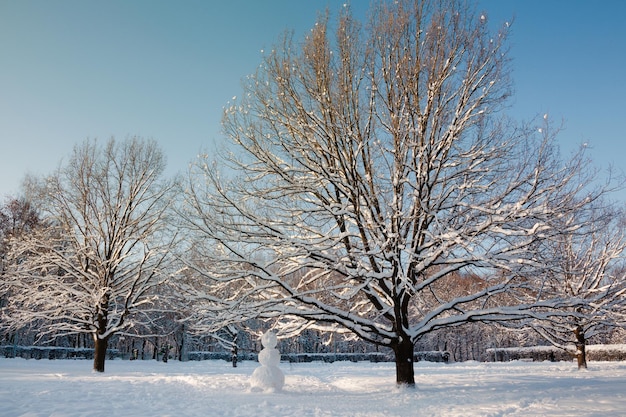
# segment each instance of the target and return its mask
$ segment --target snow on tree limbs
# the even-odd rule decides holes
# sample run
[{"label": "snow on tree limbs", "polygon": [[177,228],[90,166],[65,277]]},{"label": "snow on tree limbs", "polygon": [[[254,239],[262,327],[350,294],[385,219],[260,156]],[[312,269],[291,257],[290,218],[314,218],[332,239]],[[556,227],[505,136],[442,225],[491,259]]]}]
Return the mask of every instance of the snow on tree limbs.
[{"label": "snow on tree limbs", "polygon": [[13,292],[9,300],[9,320],[15,327],[37,320],[41,320],[40,337],[82,333],[90,333],[96,345],[94,369],[104,371],[106,344],[110,336],[141,327],[143,318],[150,320],[147,310],[157,307],[157,288],[168,279],[168,268],[175,236],[164,221],[172,200],[173,182],[160,180],[164,167],[164,157],[155,142],[132,137],[124,142],[109,141],[103,145],[89,140],[76,147],[68,162],[56,172],[41,180],[33,179],[27,189],[31,201],[39,207],[47,226],[14,241],[9,254],[10,263],[5,278]]},{"label": "snow on tree limbs", "polygon": [[[338,16],[334,39],[330,39],[330,18],[324,16],[299,45],[288,38],[266,58],[244,88],[243,97],[224,112],[224,129],[238,151],[221,159],[234,174],[223,177],[216,166],[201,159],[190,174],[186,209],[180,213],[188,228],[198,233],[196,267],[210,283],[206,291],[229,295],[211,309],[214,322],[260,317],[275,319],[275,328],[286,333],[311,326],[344,329],[374,343],[392,348],[398,357],[412,358],[412,345],[427,332],[472,321],[496,321],[549,317],[579,301],[541,291],[550,272],[560,268],[556,260],[541,254],[553,242],[582,229],[583,214],[606,190],[602,188],[584,196],[593,177],[585,177],[582,153],[563,163],[559,158],[548,118],[543,125],[514,126],[500,113],[511,91],[506,43],[508,25],[493,35],[481,18],[461,2],[402,1],[374,6],[369,23],[362,28],[346,10]],[[413,384],[413,371],[398,363],[398,384]]]}]

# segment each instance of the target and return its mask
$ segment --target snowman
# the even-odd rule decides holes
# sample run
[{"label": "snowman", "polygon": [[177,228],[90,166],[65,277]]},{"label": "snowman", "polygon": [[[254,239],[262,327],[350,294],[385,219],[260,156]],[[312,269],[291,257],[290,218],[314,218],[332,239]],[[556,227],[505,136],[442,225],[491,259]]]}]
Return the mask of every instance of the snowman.
[{"label": "snowman", "polygon": [[261,365],[253,373],[251,377],[251,388],[270,392],[275,391],[280,391],[284,384],[284,375],[278,367],[280,360],[280,352],[276,349],[277,341],[277,337],[272,331],[268,331],[261,337],[261,342],[264,347],[258,355],[258,360]]}]

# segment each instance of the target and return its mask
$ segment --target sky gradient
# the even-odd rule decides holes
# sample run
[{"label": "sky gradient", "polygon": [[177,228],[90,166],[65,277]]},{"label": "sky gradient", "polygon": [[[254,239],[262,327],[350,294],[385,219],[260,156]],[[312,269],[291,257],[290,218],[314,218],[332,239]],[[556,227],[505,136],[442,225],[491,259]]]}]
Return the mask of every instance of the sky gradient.
[{"label": "sky gradient", "polygon": [[[112,136],[121,139],[136,135],[157,140],[168,157],[168,172],[184,171],[199,152],[225,143],[219,129],[222,109],[232,97],[241,94],[241,80],[261,63],[261,50],[271,48],[285,30],[293,30],[298,40],[313,26],[319,11],[337,12],[346,0],[240,0],[218,1],[191,0],[175,1],[153,0],[0,0],[0,200],[17,193],[25,174],[48,175],[71,153],[73,146],[91,137],[106,140]],[[565,123],[558,140],[565,156],[587,142],[596,167],[605,172],[609,165],[625,172],[626,135],[624,131],[626,86],[626,27],[623,23],[626,3],[620,0],[593,2],[578,0],[476,0],[477,8],[486,12],[492,25],[514,20],[510,40],[515,93],[511,102],[510,115],[521,121],[548,113],[555,124]],[[350,1],[355,15],[364,17],[369,1]],[[626,203],[626,192],[620,192],[615,198]]]}]

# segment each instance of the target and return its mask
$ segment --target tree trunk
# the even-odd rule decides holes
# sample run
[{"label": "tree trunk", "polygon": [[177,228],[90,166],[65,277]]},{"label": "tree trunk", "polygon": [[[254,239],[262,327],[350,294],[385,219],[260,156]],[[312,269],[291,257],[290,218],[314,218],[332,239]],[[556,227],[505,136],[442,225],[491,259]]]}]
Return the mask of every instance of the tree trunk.
[{"label": "tree trunk", "polygon": [[105,362],[107,350],[108,342],[108,338],[101,339],[96,335],[94,342],[95,342],[94,362],[93,369],[97,372],[104,372],[105,368]]},{"label": "tree trunk", "polygon": [[577,341],[576,344],[576,350],[577,348],[576,354],[578,366],[578,369],[587,369],[586,352],[586,341],[584,331],[580,325],[574,331],[575,336]]},{"label": "tree trunk", "polygon": [[177,343],[177,357],[179,361],[183,361],[185,358],[185,351],[184,353],[185,345],[185,330],[184,323],[181,327],[181,331],[180,332],[181,336],[180,339],[180,343]]},{"label": "tree trunk", "polygon": [[395,355],[396,373],[396,382],[398,386],[404,386],[413,387],[415,386],[414,371],[414,364],[413,360],[414,352],[414,344],[407,338],[402,338],[397,344],[392,347]]}]

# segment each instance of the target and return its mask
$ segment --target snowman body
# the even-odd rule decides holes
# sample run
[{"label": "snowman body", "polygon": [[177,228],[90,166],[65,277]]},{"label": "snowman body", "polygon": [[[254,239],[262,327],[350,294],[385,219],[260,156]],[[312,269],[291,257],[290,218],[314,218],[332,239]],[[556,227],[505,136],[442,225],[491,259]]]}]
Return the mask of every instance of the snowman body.
[{"label": "snowman body", "polygon": [[269,331],[262,336],[261,341],[263,348],[259,354],[258,359],[261,366],[254,371],[251,377],[251,388],[267,391],[280,391],[284,384],[284,375],[278,367],[280,360],[280,352],[276,349],[277,341],[276,335],[273,332]]}]

